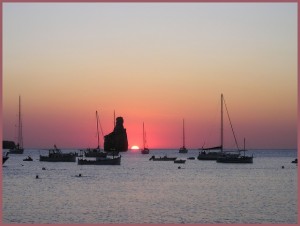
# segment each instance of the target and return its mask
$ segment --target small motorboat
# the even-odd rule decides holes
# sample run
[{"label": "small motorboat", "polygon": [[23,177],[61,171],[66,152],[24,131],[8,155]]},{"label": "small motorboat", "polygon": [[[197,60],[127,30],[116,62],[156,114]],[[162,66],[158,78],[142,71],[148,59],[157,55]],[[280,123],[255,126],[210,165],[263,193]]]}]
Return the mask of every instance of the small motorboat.
[{"label": "small motorboat", "polygon": [[23,161],[33,161],[33,160],[29,155],[27,158],[23,159]]},{"label": "small motorboat", "polygon": [[290,163],[296,163],[297,164],[298,163],[298,159],[297,158]]},{"label": "small motorboat", "polygon": [[120,156],[111,158],[96,158],[96,160],[79,159],[78,160],[78,165],[121,165],[121,154]]},{"label": "small motorboat", "polygon": [[158,158],[153,155],[149,160],[158,161],[173,161],[177,159],[177,157],[168,157],[165,155],[164,157],[160,157]]},{"label": "small motorboat", "polygon": [[178,163],[183,164],[187,161],[186,160],[178,159],[179,160],[174,160],[174,163]]},{"label": "small motorboat", "polygon": [[55,146],[57,145],[54,145],[54,149],[49,149],[49,151],[48,156],[44,156],[40,155],[40,157],[39,161],[54,162],[76,162],[76,153],[71,152],[69,153],[62,153],[62,151]]}]

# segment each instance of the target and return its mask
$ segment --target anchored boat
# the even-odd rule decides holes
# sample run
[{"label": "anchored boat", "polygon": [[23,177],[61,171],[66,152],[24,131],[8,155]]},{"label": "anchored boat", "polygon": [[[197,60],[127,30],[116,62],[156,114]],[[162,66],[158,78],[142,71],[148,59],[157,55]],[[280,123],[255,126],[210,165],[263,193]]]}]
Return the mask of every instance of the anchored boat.
[{"label": "anchored boat", "polygon": [[100,147],[99,132],[99,118],[97,110],[96,112],[97,129],[97,132],[98,144],[97,148],[88,148],[80,151],[83,151],[86,158],[87,157],[105,157],[107,156],[107,152],[101,151]]},{"label": "anchored boat", "polygon": [[185,146],[185,131],[184,122],[184,118],[183,121],[183,146],[179,149],[179,153],[187,153],[188,151],[188,150]]},{"label": "anchored boat", "polygon": [[101,158],[96,158],[96,160],[79,159],[78,160],[78,165],[120,165],[121,163],[121,156],[117,156],[119,157],[107,158],[108,157],[103,158],[99,157]]},{"label": "anchored boat", "polygon": [[61,150],[56,147],[56,145],[54,145],[54,149],[49,149],[49,151],[48,156],[44,156],[40,155],[40,161],[55,162],[76,162],[76,153],[62,153]]},{"label": "anchored boat", "polygon": [[143,149],[141,151],[142,154],[149,154],[150,152],[151,151],[147,148],[146,135],[144,128],[144,121],[143,124]]},{"label": "anchored boat", "polygon": [[173,161],[177,159],[177,157],[167,157],[166,155],[163,157],[158,157],[158,158],[153,155],[149,160],[158,161]]}]

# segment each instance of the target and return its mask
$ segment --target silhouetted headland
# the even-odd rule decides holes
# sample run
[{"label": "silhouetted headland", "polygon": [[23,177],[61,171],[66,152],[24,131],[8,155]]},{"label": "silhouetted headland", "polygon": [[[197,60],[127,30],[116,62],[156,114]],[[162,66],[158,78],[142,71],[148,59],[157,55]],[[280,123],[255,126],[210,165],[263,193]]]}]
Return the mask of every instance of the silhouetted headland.
[{"label": "silhouetted headland", "polygon": [[114,130],[109,134],[104,136],[104,151],[111,152],[124,152],[128,150],[128,145],[127,134],[126,130],[123,125],[124,120],[123,119],[122,117],[117,117],[116,120],[116,124]]}]

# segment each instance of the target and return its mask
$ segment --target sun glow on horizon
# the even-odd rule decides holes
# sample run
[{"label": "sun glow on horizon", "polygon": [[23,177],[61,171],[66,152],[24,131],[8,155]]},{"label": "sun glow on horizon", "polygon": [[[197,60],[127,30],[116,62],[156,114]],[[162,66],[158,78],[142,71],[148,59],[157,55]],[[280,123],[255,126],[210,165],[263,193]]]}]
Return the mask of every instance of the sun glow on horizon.
[{"label": "sun glow on horizon", "polygon": [[131,148],[131,150],[138,150],[140,148],[136,145],[133,145]]}]

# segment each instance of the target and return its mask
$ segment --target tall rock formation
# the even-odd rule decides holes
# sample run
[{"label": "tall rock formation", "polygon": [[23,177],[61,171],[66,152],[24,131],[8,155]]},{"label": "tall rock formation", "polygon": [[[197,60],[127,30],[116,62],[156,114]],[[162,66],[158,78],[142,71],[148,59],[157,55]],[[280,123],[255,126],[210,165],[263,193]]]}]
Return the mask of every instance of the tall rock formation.
[{"label": "tall rock formation", "polygon": [[104,136],[104,151],[110,152],[113,151],[120,152],[124,152],[128,150],[128,143],[126,130],[123,125],[124,120],[123,119],[122,117],[117,117],[116,120],[116,125],[113,131],[109,134]]}]

